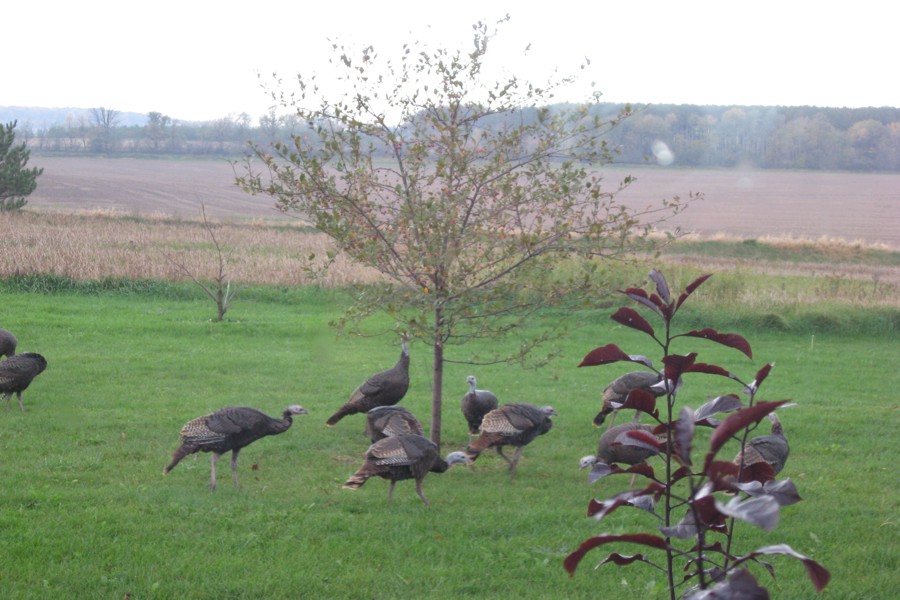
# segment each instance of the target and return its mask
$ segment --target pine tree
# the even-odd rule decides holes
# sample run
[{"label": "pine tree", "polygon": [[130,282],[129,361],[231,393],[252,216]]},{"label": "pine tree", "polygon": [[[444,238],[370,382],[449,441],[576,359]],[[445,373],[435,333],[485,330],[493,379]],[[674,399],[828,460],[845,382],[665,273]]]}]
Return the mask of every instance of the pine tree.
[{"label": "pine tree", "polygon": [[36,178],[43,173],[43,168],[25,168],[31,155],[24,142],[14,147],[16,121],[0,126],[0,212],[20,210],[27,202],[25,197],[33,192],[36,188]]}]

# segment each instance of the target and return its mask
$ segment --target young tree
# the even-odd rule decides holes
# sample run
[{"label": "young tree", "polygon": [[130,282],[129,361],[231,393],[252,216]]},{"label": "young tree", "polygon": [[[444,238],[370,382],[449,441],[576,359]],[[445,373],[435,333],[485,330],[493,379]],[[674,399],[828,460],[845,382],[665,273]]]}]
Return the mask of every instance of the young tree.
[{"label": "young tree", "polygon": [[25,168],[31,155],[25,143],[14,145],[15,139],[15,129],[18,122],[14,121],[4,125],[0,125],[0,212],[13,211],[23,208],[27,203],[26,196],[30,195],[36,188],[36,180],[43,172],[43,168]]},{"label": "young tree", "polygon": [[297,93],[273,92],[274,99],[291,108],[307,127],[289,142],[255,147],[237,180],[249,193],[272,195],[281,211],[295,211],[333,239],[338,249],[384,274],[387,284],[361,290],[353,307],[341,324],[353,323],[379,310],[388,311],[402,331],[433,346],[432,440],[440,445],[443,365],[448,360],[484,363],[519,360],[559,331],[560,323],[548,324],[539,334],[520,340],[515,350],[482,343],[469,357],[445,356],[445,347],[524,331],[518,327],[540,309],[585,298],[577,291],[598,282],[596,258],[610,258],[627,252],[640,224],[675,213],[685,204],[677,197],[645,211],[627,210],[614,196],[632,181],[630,177],[607,188],[597,168],[610,162],[615,153],[603,136],[631,113],[628,108],[607,121],[590,114],[599,94],[584,104],[547,108],[558,89],[574,80],[561,77],[542,86],[534,85],[514,76],[488,84],[482,74],[495,31],[478,22],[469,50],[432,49],[404,44],[399,61],[383,60],[370,45],[356,54],[335,43],[332,62],[338,83],[350,91],[330,97],[314,77],[299,76]]},{"label": "young tree", "polygon": [[216,271],[211,283],[207,283],[202,280],[200,275],[190,268],[186,258],[163,253],[164,258],[195,283],[208,296],[216,303],[217,313],[216,321],[221,322],[229,308],[236,292],[231,288],[231,280],[226,268],[226,249],[215,234],[215,227],[206,216],[205,205],[201,204],[200,209],[200,214],[203,227],[206,231],[212,243],[216,253]]},{"label": "young tree", "polygon": [[[602,559],[597,568],[610,563],[623,567],[644,564],[665,573],[669,599],[673,600],[683,586],[682,599],[691,600],[770,598],[767,590],[759,584],[748,567],[762,567],[774,576],[774,567],[758,557],[789,556],[802,562],[817,592],[827,587],[831,575],[821,564],[783,544],[769,545],[739,556],[735,534],[738,521],[770,531],[778,525],[780,507],[801,501],[797,488],[790,479],[775,480],[787,461],[789,450],[782,430],[780,440],[754,446],[748,434],[788,401],[760,401],[759,390],[774,365],[765,364],[749,383],[719,365],[698,362],[696,351],[682,356],[673,352],[673,343],[703,339],[737,350],[752,359],[750,342],[736,333],[721,333],[711,328],[677,333],[672,322],[685,301],[710,275],[698,277],[676,296],[661,273],[654,270],[650,274],[656,289],[629,288],[621,292],[650,312],[663,327],[656,328],[636,310],[622,306],[611,318],[618,323],[646,334],[662,352],[662,366],[658,371],[645,355],[628,354],[613,343],[589,351],[578,367],[600,366],[620,362],[636,363],[660,376],[659,389],[666,392],[658,401],[655,395],[643,389],[632,389],[619,408],[634,409],[656,423],[620,432],[613,443],[639,452],[646,458],[659,454],[665,467],[659,473],[644,460],[624,469],[613,462],[595,461],[589,479],[590,483],[611,475],[628,473],[648,480],[646,488],[629,490],[602,501],[590,500],[587,514],[600,521],[623,506],[643,509],[662,521],[655,532],[604,534],[589,538],[565,558],[564,567],[572,576],[587,553],[602,546],[639,545],[646,552],[626,556],[615,551]],[[683,377],[703,374],[726,377],[749,397],[746,406],[736,393],[723,394],[694,409],[685,405],[676,413],[676,402],[681,398]],[[708,451],[700,460],[696,431],[712,427]],[[739,444],[738,456],[730,462],[718,455],[731,440]],[[714,419],[716,414],[729,414],[724,420]],[[726,503],[724,493],[734,496]]]}]

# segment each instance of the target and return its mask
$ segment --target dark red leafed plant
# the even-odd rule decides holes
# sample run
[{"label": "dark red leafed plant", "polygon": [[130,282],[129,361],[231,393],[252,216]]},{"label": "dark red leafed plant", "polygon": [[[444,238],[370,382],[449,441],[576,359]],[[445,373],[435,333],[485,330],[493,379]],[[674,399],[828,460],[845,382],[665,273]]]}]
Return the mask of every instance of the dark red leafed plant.
[{"label": "dark red leafed plant", "polygon": [[[823,590],[831,574],[815,561],[780,543],[742,554],[735,553],[735,525],[740,521],[769,531],[777,526],[780,507],[801,500],[792,480],[774,478],[788,456],[786,444],[781,458],[748,442],[750,433],[767,417],[777,424],[774,411],[788,401],[759,401],[759,390],[772,368],[771,363],[761,367],[749,383],[721,366],[699,362],[697,353],[682,355],[669,352],[675,339],[705,339],[736,350],[752,359],[749,341],[735,333],[722,333],[710,328],[673,334],[672,321],[685,300],[711,276],[700,276],[674,298],[663,275],[654,269],[649,275],[656,288],[651,291],[631,287],[621,292],[662,321],[661,333],[635,309],[621,307],[611,319],[650,336],[662,350],[662,369],[658,371],[647,357],[628,353],[611,343],[588,352],[579,367],[604,365],[622,361],[637,363],[658,372],[665,395],[659,398],[640,390],[632,391],[620,408],[630,408],[647,415],[657,424],[651,433],[636,431],[618,437],[615,442],[650,449],[664,460],[664,473],[643,462],[627,468],[596,462],[588,479],[591,483],[608,476],[627,473],[650,480],[644,488],[626,491],[604,501],[590,500],[587,514],[600,521],[622,506],[640,508],[662,521],[656,532],[596,536],[584,541],[563,563],[571,577],[587,553],[602,546],[643,546],[643,553],[623,554],[613,551],[600,560],[598,567],[611,563],[618,566],[649,565],[666,573],[670,599],[680,596],[687,600],[722,598],[769,598],[768,592],[747,567],[754,564],[774,574],[774,567],[760,558],[777,554],[801,560],[816,591]],[[686,405],[675,413],[684,377],[695,374],[720,375],[749,397],[745,404],[737,393],[725,393],[694,409]],[[701,460],[695,453],[695,431],[701,427],[712,428],[708,450]],[[727,442],[734,440],[741,451],[733,461],[716,458]],[[727,414],[723,421],[714,417]],[[662,503],[661,515],[655,510]]]}]

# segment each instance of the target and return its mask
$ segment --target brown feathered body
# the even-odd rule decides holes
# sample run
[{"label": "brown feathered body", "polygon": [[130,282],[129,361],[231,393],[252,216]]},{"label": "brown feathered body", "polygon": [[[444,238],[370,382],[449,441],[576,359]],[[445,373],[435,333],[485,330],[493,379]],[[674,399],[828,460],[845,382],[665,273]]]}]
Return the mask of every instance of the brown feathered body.
[{"label": "brown feathered body", "polygon": [[20,408],[24,413],[24,407],[22,401],[22,392],[27,389],[34,379],[47,368],[47,361],[41,354],[26,352],[12,356],[0,362],[0,394],[5,395],[7,411],[9,410],[11,394],[16,393]]},{"label": "brown feathered body", "polygon": [[[549,406],[540,407],[526,403],[509,403],[487,413],[483,418],[478,438],[469,444],[465,452],[474,461],[484,450],[493,447],[508,464],[511,475],[515,475],[516,466],[524,448],[536,438],[548,432],[552,427],[551,417],[557,414],[556,410]],[[512,458],[507,457],[501,449],[505,446],[514,446],[516,450]]]},{"label": "brown feathered body", "polygon": [[772,478],[765,468],[760,469],[759,465],[766,464],[772,468],[772,475],[776,475],[781,472],[785,465],[789,455],[789,446],[781,423],[776,414],[771,412],[768,416],[771,422],[771,433],[767,435],[754,437],[747,441],[743,453],[739,452],[733,462],[739,466],[743,463],[741,481],[747,481],[755,479],[764,481]]},{"label": "brown feathered body", "polygon": [[634,371],[622,375],[609,384],[603,391],[601,409],[592,421],[595,426],[601,426],[607,417],[612,414],[610,424],[611,428],[618,410],[612,405],[615,403],[620,404],[625,402],[630,391],[634,389],[641,389],[659,397],[665,394],[665,390],[651,388],[662,379],[658,374],[647,371]]},{"label": "brown feathered body", "polygon": [[174,452],[170,463],[164,468],[163,475],[168,474],[185,456],[198,452],[212,452],[210,488],[216,489],[216,463],[219,457],[228,451],[232,452],[231,464],[234,486],[238,487],[237,467],[238,455],[241,449],[263,437],[280,434],[288,430],[293,422],[293,416],[307,413],[306,409],[296,404],[285,409],[281,419],[271,417],[259,410],[251,407],[240,406],[226,407],[212,413],[191,420],[182,427],[180,434],[182,443]]},{"label": "brown feathered body", "polygon": [[0,328],[0,356],[10,357],[14,355],[17,347],[18,342],[16,336],[9,331],[5,329]]},{"label": "brown feathered body", "polygon": [[371,477],[376,476],[386,479],[390,482],[388,504],[392,502],[393,489],[397,481],[415,479],[417,493],[426,505],[431,505],[422,492],[422,481],[429,472],[441,473],[446,472],[451,465],[470,461],[462,452],[453,452],[444,459],[440,458],[438,446],[430,440],[420,435],[409,434],[386,437],[372,444],[366,451],[364,464],[342,485],[346,489],[358,489]]},{"label": "brown feathered body", "polygon": [[418,419],[405,407],[393,405],[376,407],[367,412],[366,434],[373,443],[383,438],[409,434],[424,435],[424,430]]},{"label": "brown feathered body", "polygon": [[326,422],[329,427],[333,426],[345,416],[360,413],[365,413],[378,406],[394,405],[404,397],[409,387],[409,350],[403,339],[401,355],[396,364],[390,369],[374,374],[353,391],[348,401],[341,406]]},{"label": "brown feathered body", "polygon": [[472,435],[477,435],[480,431],[481,424],[485,415],[498,407],[498,400],[495,394],[487,390],[480,390],[476,389],[477,381],[475,377],[470,375],[466,378],[469,385],[469,390],[462,398],[460,406],[463,415],[468,425],[468,432]]}]

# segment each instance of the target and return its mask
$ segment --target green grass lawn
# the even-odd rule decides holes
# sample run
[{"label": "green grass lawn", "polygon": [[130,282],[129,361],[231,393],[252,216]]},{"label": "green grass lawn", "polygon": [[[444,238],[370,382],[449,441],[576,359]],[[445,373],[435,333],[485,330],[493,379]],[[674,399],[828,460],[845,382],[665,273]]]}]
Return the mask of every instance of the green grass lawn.
[{"label": "green grass lawn", "polygon": [[[446,366],[443,453],[463,448],[468,438],[458,404],[471,372],[503,402],[551,403],[559,412],[553,430],[526,448],[516,481],[510,481],[502,461],[491,451],[473,465],[426,477],[424,488],[433,508],[422,505],[411,482],[400,482],[388,508],[386,480],[372,479],[357,492],[340,489],[367,447],[362,416],[350,416],[329,430],[323,422],[368,374],[395,364],[400,348],[393,336],[338,338],[327,322],[340,314],[341,295],[309,289],[240,296],[223,323],[213,323],[211,302],[154,295],[0,292],[0,325],[17,333],[21,350],[44,353],[50,366],[24,394],[25,411],[0,409],[0,595],[4,598],[339,598],[653,598],[662,595],[663,576],[644,565],[590,569],[605,553],[590,554],[572,579],[562,569],[563,558],[594,533],[651,531],[657,524],[644,512],[621,509],[598,524],[584,516],[590,497],[605,498],[627,485],[627,478],[606,478],[591,486],[577,467],[578,458],[595,450],[599,431],[589,423],[599,407],[599,390],[626,367],[575,368],[592,348],[614,341],[628,352],[658,356],[644,338],[611,322],[608,309],[576,314],[560,359],[543,368]],[[738,532],[738,551],[783,542],[825,564],[833,578],[822,598],[890,598],[900,589],[897,536],[898,478],[895,465],[900,352],[894,332],[864,337],[853,333],[737,330],[751,341],[756,359],[700,340],[675,352],[699,351],[698,361],[717,363],[749,379],[766,362],[776,362],[761,399],[791,399],[800,405],[781,412],[792,453],[782,476],[794,478],[805,501],[783,509],[779,528],[767,533],[744,526]],[[305,406],[311,414],[296,418],[292,430],[251,445],[241,453],[241,490],[232,489],[227,459],[219,462],[219,491],[208,491],[209,454],[190,455],[166,477],[161,476],[185,421],[227,405],[252,405],[274,415],[293,402]],[[411,388],[403,403],[428,425],[431,368],[430,348],[418,341],[411,346]],[[817,598],[799,562],[775,556],[776,578],[754,571],[775,598]],[[680,400],[696,407],[713,395],[738,391],[721,377],[693,376],[681,391]]]}]

